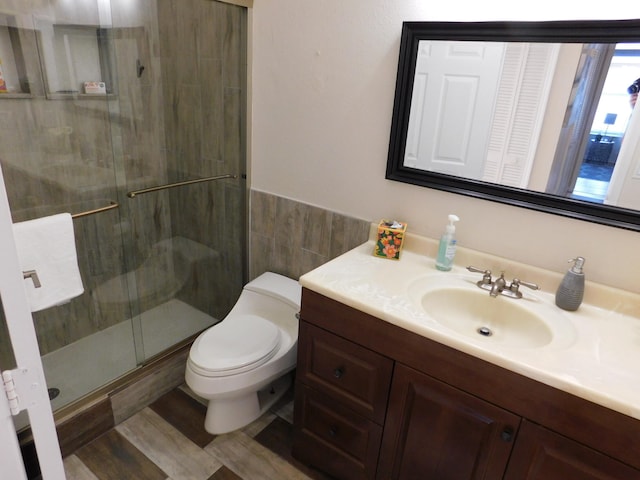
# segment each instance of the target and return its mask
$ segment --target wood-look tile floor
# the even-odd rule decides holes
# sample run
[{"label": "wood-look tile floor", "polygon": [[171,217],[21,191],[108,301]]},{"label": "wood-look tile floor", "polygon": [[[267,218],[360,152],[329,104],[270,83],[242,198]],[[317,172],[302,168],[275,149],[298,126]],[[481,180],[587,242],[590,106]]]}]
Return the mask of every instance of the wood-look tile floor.
[{"label": "wood-look tile floor", "polygon": [[291,455],[293,398],[292,390],[270,411],[245,428],[228,434],[213,436],[203,429],[206,407],[180,388],[177,388],[111,430],[64,459],[67,480],[274,480],[305,479],[326,480],[330,478],[294,460]]}]

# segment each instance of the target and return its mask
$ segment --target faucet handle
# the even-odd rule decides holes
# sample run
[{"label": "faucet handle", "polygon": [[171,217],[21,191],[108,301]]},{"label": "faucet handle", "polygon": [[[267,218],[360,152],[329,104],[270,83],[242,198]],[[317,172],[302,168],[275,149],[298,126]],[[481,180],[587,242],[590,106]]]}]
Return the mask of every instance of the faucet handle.
[{"label": "faucet handle", "polygon": [[536,284],[522,281],[518,278],[514,278],[509,286],[503,293],[510,297],[517,298],[522,298],[522,294],[519,290],[520,285],[525,286],[529,288],[537,291],[540,287]]},{"label": "faucet handle", "polygon": [[489,286],[493,283],[491,274],[491,270],[476,268],[478,267],[468,266],[467,270],[474,273],[483,273],[483,279],[479,281],[478,280],[477,285],[482,288],[485,286]]},{"label": "faucet handle", "polygon": [[516,278],[514,278],[511,284],[511,288],[515,286],[516,290],[517,290],[520,285],[525,286],[533,290],[538,290],[540,289],[539,285],[533,283],[521,281],[520,279]]},{"label": "faucet handle", "polygon": [[491,274],[491,271],[489,270],[478,268],[473,266],[469,266],[467,267],[466,267],[468,271],[475,273]]}]

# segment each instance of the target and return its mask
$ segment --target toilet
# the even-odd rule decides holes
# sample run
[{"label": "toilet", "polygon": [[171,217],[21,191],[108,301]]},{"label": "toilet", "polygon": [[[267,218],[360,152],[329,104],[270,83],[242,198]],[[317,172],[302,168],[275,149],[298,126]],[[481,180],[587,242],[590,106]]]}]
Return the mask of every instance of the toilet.
[{"label": "toilet", "polygon": [[210,434],[221,434],[242,428],[257,418],[275,403],[289,387],[292,381],[291,371],[295,368],[298,336],[298,315],[301,299],[301,288],[297,281],[271,272],[267,272],[245,285],[236,304],[225,318],[199,335],[192,345],[187,362],[185,377],[186,384],[194,393],[208,401],[205,428]]}]

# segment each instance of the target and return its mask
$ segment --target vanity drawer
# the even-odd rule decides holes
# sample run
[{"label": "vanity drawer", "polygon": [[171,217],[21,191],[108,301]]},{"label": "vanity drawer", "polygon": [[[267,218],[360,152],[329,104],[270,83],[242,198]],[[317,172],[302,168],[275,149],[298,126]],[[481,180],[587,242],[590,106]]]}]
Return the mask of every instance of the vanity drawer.
[{"label": "vanity drawer", "polygon": [[388,358],[314,326],[302,321],[300,325],[297,371],[298,381],[321,390],[361,415],[382,425],[384,421],[394,361]]},{"label": "vanity drawer", "polygon": [[294,430],[293,455],[298,459],[336,477],[350,480],[359,479],[374,479],[375,475],[382,435],[382,427],[337,403],[331,398],[313,389],[298,383],[295,390]]}]

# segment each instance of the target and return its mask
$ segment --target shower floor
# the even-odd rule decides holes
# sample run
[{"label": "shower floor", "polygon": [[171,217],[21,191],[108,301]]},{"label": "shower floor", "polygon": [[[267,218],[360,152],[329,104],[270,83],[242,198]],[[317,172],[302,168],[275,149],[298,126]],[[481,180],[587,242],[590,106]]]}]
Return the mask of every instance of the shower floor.
[{"label": "shower floor", "polygon": [[[50,402],[54,411],[128,372],[136,367],[136,358],[132,332],[132,321],[125,321],[83,338],[42,357],[44,371],[48,387],[60,389],[60,394]],[[143,337],[144,358],[149,358],[182,340],[216,323],[216,319],[177,299],[173,299],[139,315]],[[15,419],[18,430],[28,424],[28,416],[23,412]]]}]

